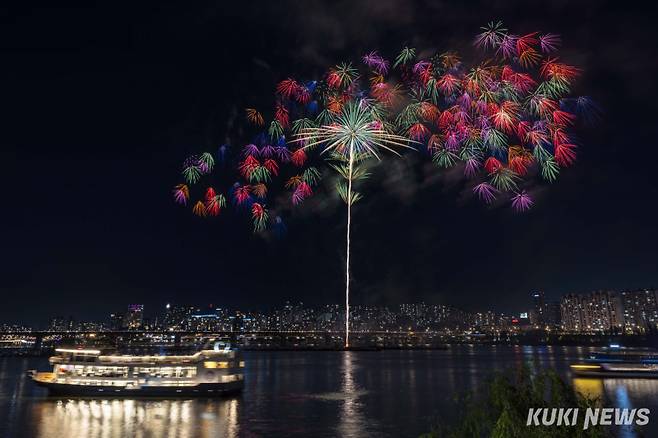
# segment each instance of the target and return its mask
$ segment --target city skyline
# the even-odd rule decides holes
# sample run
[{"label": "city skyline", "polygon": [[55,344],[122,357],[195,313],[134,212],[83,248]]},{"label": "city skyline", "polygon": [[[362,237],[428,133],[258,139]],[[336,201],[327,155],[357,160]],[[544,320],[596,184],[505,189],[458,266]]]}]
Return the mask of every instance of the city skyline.
[{"label": "city skyline", "polygon": [[[623,332],[629,334],[658,330],[658,288],[642,288],[622,291],[601,290],[578,294],[574,293],[565,294],[555,301],[539,291],[529,294],[527,302],[520,305],[521,311],[508,310],[503,312],[486,309],[471,311],[448,305],[421,302],[384,306],[356,305],[350,319],[356,332],[363,331],[365,326],[375,330],[437,330],[449,328],[468,330],[483,328],[496,329],[517,327],[562,331],[567,333]],[[303,321],[302,325],[291,326],[286,329],[339,331],[345,319],[345,312],[338,303],[310,307],[301,302],[287,302],[266,310],[250,308],[228,308],[211,304],[169,303],[150,309],[141,304],[129,304],[121,309],[113,309],[100,319],[79,318],[72,315],[52,315],[48,322],[42,321],[37,324],[13,324],[0,320],[0,331],[40,330],[66,332],[87,331],[179,330],[216,329],[236,331],[284,330],[278,318]]]},{"label": "city skyline", "polygon": [[[140,306],[146,307],[147,312],[153,312],[153,309],[163,309],[167,306],[174,305],[200,308],[222,308],[250,312],[265,312],[273,310],[283,302],[288,303],[301,303],[305,302],[315,307],[337,305],[341,301],[329,302],[318,302],[314,300],[297,299],[283,296],[278,303],[241,305],[223,305],[211,297],[205,302],[193,299],[180,301],[162,300],[150,300]],[[493,312],[510,315],[516,315],[529,311],[533,307],[532,303],[521,304],[517,302],[510,306],[485,306],[472,302],[464,306],[448,302],[437,302],[429,300],[421,300],[419,301],[402,301],[391,303],[355,303],[356,307],[383,307],[394,308],[407,304],[423,304],[448,307],[471,313],[486,312]],[[54,317],[69,318],[76,320],[103,321],[112,313],[120,313],[124,311],[125,305],[115,305],[109,314],[106,308],[97,308],[93,311],[78,308],[74,311],[62,309],[64,311],[54,312],[58,315],[44,313],[41,318],[14,318],[10,317],[0,318],[0,324],[38,326]],[[650,290],[658,290],[658,288],[652,285],[639,287],[627,287],[618,289],[608,288],[589,289],[551,294],[547,294],[539,288],[531,290],[524,299],[531,299],[535,293],[541,293],[544,300],[559,303],[565,296],[579,296],[599,292],[606,292],[613,291],[620,294],[627,292]]]}]

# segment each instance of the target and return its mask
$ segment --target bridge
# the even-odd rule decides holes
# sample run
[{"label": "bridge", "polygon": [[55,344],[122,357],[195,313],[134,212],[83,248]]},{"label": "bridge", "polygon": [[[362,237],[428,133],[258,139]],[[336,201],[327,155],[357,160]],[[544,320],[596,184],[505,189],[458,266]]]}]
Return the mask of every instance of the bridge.
[{"label": "bridge", "polygon": [[[196,345],[212,339],[224,339],[247,346],[274,347],[284,348],[291,347],[310,346],[314,347],[323,346],[329,347],[342,345],[345,331],[319,330],[263,330],[241,331],[219,330],[169,330],[157,329],[151,330],[65,331],[67,330],[0,331],[0,346],[31,348],[37,350],[63,345],[112,346],[146,347],[169,346],[181,347]],[[349,331],[353,344],[374,345],[382,342],[394,347],[410,343],[417,345],[437,344],[445,341],[446,332],[382,331]]]}]

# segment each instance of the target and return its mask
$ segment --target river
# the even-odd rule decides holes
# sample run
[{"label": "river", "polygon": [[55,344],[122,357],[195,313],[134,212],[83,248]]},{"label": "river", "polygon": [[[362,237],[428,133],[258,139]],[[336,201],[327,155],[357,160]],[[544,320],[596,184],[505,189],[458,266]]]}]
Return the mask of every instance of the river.
[{"label": "river", "polygon": [[[0,358],[0,437],[74,438],[87,437],[109,438],[140,437],[272,437],[285,436],[308,437],[366,437],[370,436],[413,437],[430,430],[432,425],[451,419],[458,410],[454,396],[479,387],[493,371],[503,371],[525,364],[533,369],[554,368],[580,390],[601,398],[605,407],[647,407],[658,416],[658,379],[571,379],[567,364],[587,355],[590,350],[584,347],[460,346],[444,351],[314,352],[245,352],[245,388],[242,395],[233,398],[186,400],[57,399],[47,397],[44,390],[34,386],[24,372],[28,369],[50,369],[46,358]],[[646,436],[658,436],[658,418],[652,419],[645,429]],[[623,436],[635,436],[631,430],[616,431]]]}]

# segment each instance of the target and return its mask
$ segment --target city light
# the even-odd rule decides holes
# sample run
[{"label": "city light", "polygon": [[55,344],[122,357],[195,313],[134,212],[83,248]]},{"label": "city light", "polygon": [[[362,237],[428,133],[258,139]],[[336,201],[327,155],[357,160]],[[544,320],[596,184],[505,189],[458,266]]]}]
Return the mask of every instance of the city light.
[{"label": "city light", "polygon": [[[534,339],[541,342],[556,341],[574,336],[602,335],[606,336],[643,334],[658,328],[658,301],[655,288],[631,291],[599,291],[582,294],[568,294],[554,300],[548,299],[543,292],[530,293],[523,312],[468,311],[445,305],[422,303],[408,303],[395,306],[350,306],[350,337],[354,338],[354,345],[405,348],[436,348],[451,342],[510,342],[521,339]],[[229,349],[232,342],[247,348],[336,348],[344,338],[345,311],[340,305],[309,306],[289,302],[268,311],[254,311],[167,303],[162,313],[152,313],[142,305],[129,305],[125,313],[111,312],[107,321],[79,321],[54,317],[47,328],[0,326],[0,348],[5,350],[30,351],[45,348],[58,348],[60,352],[74,354],[100,354],[98,347],[119,341],[127,346],[135,344],[156,346],[204,344],[207,335],[216,342],[226,340],[220,344]],[[609,339],[611,349],[619,345],[616,339]],[[71,342],[84,348],[70,348]]]},{"label": "city light", "polygon": [[87,354],[92,355],[98,355],[102,352],[100,350],[86,349],[72,349],[62,348],[58,348],[54,350],[57,352],[64,353]]}]

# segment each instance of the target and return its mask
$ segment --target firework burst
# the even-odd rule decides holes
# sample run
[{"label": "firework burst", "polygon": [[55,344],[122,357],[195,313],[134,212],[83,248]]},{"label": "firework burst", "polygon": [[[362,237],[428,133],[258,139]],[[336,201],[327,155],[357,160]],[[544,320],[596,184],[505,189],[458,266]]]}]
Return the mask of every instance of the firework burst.
[{"label": "firework burst", "polygon": [[[482,62],[471,62],[450,51],[441,52],[422,58],[415,48],[405,47],[389,61],[377,50],[361,55],[360,62],[339,63],[314,79],[284,78],[276,85],[272,108],[263,112],[251,107],[245,110],[246,119],[234,134],[250,133],[241,152],[230,154],[228,146],[222,146],[216,155],[206,152],[188,157],[183,163],[182,176],[184,183],[173,187],[173,199],[178,204],[192,206],[192,212],[199,217],[217,216],[226,206],[227,197],[237,212],[251,219],[254,233],[270,231],[281,236],[286,228],[282,216],[288,209],[299,206],[331,185],[320,183],[333,170],[339,176],[333,190],[345,202],[347,213],[346,246],[346,345],[349,341],[350,254],[352,206],[366,194],[355,190],[357,184],[368,177],[368,160],[378,161],[411,150],[426,151],[439,170],[462,166],[464,176],[471,180],[475,197],[485,204],[503,205],[506,199],[513,210],[523,213],[535,204],[526,190],[533,184],[554,182],[562,171],[576,162],[577,144],[571,131],[581,122],[591,123],[600,117],[601,111],[589,97],[578,97],[570,94],[581,70],[560,60],[557,53],[562,44],[561,36],[550,33],[511,34],[501,22],[494,21],[483,27],[475,39],[475,46],[482,51]],[[235,161],[233,169],[228,166],[228,157]]]}]

